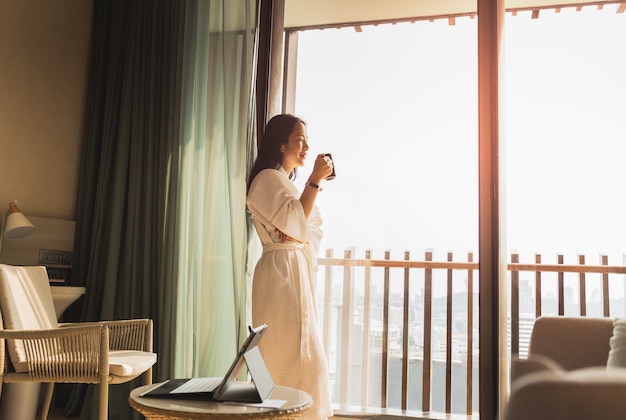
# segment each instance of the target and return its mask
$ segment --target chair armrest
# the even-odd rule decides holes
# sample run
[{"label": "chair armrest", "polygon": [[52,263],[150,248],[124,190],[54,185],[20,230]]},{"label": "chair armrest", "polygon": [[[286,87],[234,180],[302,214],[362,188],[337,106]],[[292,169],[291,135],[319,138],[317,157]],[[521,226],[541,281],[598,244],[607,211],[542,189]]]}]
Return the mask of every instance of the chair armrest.
[{"label": "chair armrest", "polygon": [[75,323],[67,323],[59,324],[59,328],[65,328],[78,326],[97,325],[105,325],[109,330],[109,350],[133,350],[153,352],[153,321],[150,319],[131,319],[129,320],[118,320],[91,322]]},{"label": "chair armrest", "polygon": [[0,330],[0,345],[4,346],[4,340],[20,340],[24,348],[27,366],[26,370],[32,379],[40,378],[44,381],[50,382],[50,378],[56,378],[55,382],[69,381],[73,378],[93,378],[94,383],[98,382],[97,377],[100,372],[108,375],[108,355],[106,351],[108,344],[108,329],[102,325],[90,325],[88,326],[75,326],[61,329],[57,328],[41,330]]},{"label": "chair armrest", "polygon": [[103,321],[100,323],[106,325],[109,329],[109,344],[111,350],[135,350],[153,352],[153,321],[150,319],[133,319],[131,320]]},{"label": "chair armrest", "polygon": [[511,372],[510,377],[511,383],[513,383],[520,378],[530,373],[544,371],[563,371],[562,367],[557,363],[547,357],[540,355],[533,355],[524,360],[516,357],[511,360]]},{"label": "chair armrest", "polygon": [[569,371],[544,371],[531,373],[520,378],[513,384],[509,401],[506,408],[504,420],[576,420],[583,419],[622,420],[626,411],[626,369],[617,369],[609,370],[599,367],[595,367]]}]

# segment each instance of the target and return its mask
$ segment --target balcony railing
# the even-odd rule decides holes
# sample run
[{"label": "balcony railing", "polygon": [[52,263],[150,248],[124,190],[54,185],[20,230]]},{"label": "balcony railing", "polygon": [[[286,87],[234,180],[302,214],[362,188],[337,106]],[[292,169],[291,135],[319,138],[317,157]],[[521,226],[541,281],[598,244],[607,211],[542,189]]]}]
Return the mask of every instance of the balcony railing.
[{"label": "balcony railing", "polygon": [[[402,259],[392,259],[390,251],[385,251],[382,259],[374,259],[371,251],[365,251],[363,258],[356,258],[354,249],[347,249],[342,258],[333,257],[333,250],[327,250],[324,258],[319,258],[318,289],[319,314],[333,383],[333,402],[342,410],[353,412],[382,413],[400,413],[436,418],[438,414],[476,416],[478,411],[478,263],[471,252],[456,261],[452,252],[448,252],[444,261],[434,261],[432,250],[425,251],[422,259],[412,258],[410,251],[405,251]],[[535,319],[541,315],[555,315],[613,317],[624,316],[624,289],[626,264],[609,265],[607,255],[600,255],[599,265],[586,265],[585,255],[578,255],[576,264],[565,264],[563,254],[557,254],[555,263],[544,263],[540,254],[535,254],[533,263],[520,263],[518,253],[512,253],[508,264],[509,308],[508,340],[510,353],[525,358],[531,329]]]}]

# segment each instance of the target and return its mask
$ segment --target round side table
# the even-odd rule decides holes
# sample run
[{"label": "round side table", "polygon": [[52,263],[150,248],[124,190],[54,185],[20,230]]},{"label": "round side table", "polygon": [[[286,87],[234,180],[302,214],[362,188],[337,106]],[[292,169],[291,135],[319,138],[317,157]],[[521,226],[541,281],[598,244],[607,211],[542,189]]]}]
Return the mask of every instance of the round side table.
[{"label": "round side table", "polygon": [[312,397],[306,392],[292,388],[277,385],[268,400],[285,401],[280,408],[259,407],[252,405],[244,405],[204,400],[140,397],[143,393],[161,384],[153,384],[139,387],[133,390],[129,397],[129,403],[132,408],[143,415],[148,419],[171,419],[182,420],[195,419],[240,420],[265,419],[298,419],[312,406]]}]

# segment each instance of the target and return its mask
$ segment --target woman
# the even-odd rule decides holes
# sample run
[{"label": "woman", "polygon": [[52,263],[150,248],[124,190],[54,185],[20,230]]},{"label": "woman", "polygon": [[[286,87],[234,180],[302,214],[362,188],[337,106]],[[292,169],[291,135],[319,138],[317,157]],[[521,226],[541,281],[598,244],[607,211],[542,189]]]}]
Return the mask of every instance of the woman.
[{"label": "woman", "polygon": [[252,216],[256,230],[263,246],[263,253],[254,270],[252,297],[252,315],[253,325],[267,324],[268,328],[259,346],[273,379],[277,384],[304,390],[313,396],[313,406],[307,413],[307,419],[327,419],[332,413],[327,363],[317,321],[313,273],[317,268],[316,256],[322,235],[320,228],[322,221],[315,202],[321,183],[332,171],[332,162],[321,155],[316,156],[314,167],[301,194],[292,182],[296,175],[296,169],[303,166],[309,149],[306,127],[303,121],[292,115],[282,114],[272,118],[266,125],[257,159],[248,180],[247,204]]}]

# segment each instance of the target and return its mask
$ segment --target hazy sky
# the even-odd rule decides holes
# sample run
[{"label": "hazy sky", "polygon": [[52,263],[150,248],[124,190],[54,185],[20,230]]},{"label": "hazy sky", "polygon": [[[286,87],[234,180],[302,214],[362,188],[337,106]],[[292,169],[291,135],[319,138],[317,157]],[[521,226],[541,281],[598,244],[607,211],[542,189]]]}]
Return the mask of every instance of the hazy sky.
[{"label": "hazy sky", "polygon": [[[323,247],[333,247],[339,256],[345,247],[355,245],[360,258],[365,248],[372,248],[380,259],[385,249],[392,249],[392,258],[400,259],[407,248],[420,257],[427,248],[433,248],[437,259],[444,259],[447,250],[463,256],[470,250],[478,253],[477,164],[476,19],[463,18],[450,27],[447,20],[367,27],[360,34],[350,28],[300,32],[297,85],[297,114],[307,120],[313,153],[332,152],[336,161],[337,179],[326,182],[317,202],[325,218]],[[518,250],[529,263],[536,251],[544,254],[546,262],[562,251],[573,264],[578,253],[586,253],[588,265],[598,263],[599,253],[609,254],[609,263],[621,264],[626,247],[626,192],[624,188],[626,137],[626,14],[616,14],[614,5],[599,11],[589,7],[580,12],[565,9],[560,13],[542,11],[539,19],[532,20],[527,12],[505,18],[505,114],[503,119],[506,145],[507,224],[508,248]],[[310,169],[301,170],[299,181],[305,181]]]}]

